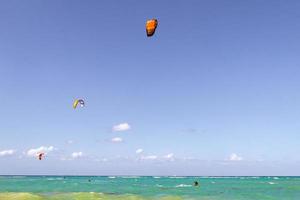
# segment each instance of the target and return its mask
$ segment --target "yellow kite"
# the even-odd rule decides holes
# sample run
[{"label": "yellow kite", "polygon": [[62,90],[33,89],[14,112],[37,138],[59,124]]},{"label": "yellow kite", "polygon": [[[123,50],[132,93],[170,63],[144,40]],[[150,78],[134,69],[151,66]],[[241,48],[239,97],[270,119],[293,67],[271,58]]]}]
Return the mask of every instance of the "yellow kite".
[{"label": "yellow kite", "polygon": [[85,102],[81,99],[76,99],[73,104],[73,108],[76,109],[78,104],[82,107],[86,106],[85,105]]}]

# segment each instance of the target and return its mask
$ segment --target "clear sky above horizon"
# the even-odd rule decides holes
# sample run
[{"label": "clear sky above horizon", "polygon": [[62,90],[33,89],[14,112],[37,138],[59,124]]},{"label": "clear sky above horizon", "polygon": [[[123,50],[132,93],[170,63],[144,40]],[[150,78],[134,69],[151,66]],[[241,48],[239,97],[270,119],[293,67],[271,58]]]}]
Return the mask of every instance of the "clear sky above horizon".
[{"label": "clear sky above horizon", "polygon": [[[36,0],[22,1],[0,1],[0,95],[2,103],[0,115],[0,174],[90,174],[105,175],[109,174],[146,175],[299,175],[300,160],[299,156],[300,124],[300,23],[300,2],[295,0],[282,1],[194,0],[183,1],[97,0],[84,1],[74,0]],[[156,34],[150,38],[146,38],[145,21],[156,17],[159,22]],[[86,107],[73,110],[72,105],[75,98],[84,98]],[[44,150],[47,154],[43,161],[38,161],[31,152]]]}]

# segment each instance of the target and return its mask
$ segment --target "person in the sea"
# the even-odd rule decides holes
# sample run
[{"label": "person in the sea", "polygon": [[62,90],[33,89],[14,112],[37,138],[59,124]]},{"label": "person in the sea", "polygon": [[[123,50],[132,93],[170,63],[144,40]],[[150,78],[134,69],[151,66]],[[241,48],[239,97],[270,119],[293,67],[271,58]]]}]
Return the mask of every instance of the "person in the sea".
[{"label": "person in the sea", "polygon": [[199,186],[199,185],[198,181],[194,181],[194,186]]}]

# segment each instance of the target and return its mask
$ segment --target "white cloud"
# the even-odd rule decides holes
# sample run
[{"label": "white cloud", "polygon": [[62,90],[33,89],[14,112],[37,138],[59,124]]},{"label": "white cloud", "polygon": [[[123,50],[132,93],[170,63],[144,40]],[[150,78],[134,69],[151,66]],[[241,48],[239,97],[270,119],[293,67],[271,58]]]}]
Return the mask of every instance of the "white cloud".
[{"label": "white cloud", "polygon": [[144,160],[156,160],[158,157],[155,155],[150,155],[148,156],[142,156],[141,159]]},{"label": "white cloud", "polygon": [[172,153],[170,153],[164,156],[164,158],[168,160],[174,160],[174,154]]},{"label": "white cloud", "polygon": [[115,131],[125,131],[130,129],[131,128],[129,124],[127,123],[123,123],[116,125],[112,127],[112,130]]},{"label": "white cloud", "polygon": [[189,156],[187,157],[183,157],[182,160],[187,161],[193,160],[197,160],[197,158]]},{"label": "white cloud", "polygon": [[141,154],[143,151],[143,149],[139,148],[141,149],[137,149],[136,152],[136,154]]},{"label": "white cloud", "polygon": [[[169,154],[163,156],[151,155],[142,155],[142,153],[138,160],[151,160],[166,161],[174,161],[174,155],[173,153],[169,153]],[[136,152],[143,152],[141,151],[137,151],[140,150],[139,148]]]},{"label": "white cloud", "polygon": [[108,162],[108,160],[109,159],[105,158],[100,159],[102,158],[98,158],[94,159],[94,161],[99,162]]},{"label": "white cloud", "polygon": [[112,138],[111,141],[111,142],[115,143],[119,143],[123,141],[123,139],[119,137],[114,137],[116,138]]},{"label": "white cloud", "polygon": [[52,146],[47,147],[45,146],[41,146],[41,147],[34,149],[30,149],[27,151],[27,155],[33,157],[37,156],[38,153],[42,153],[46,154],[54,150],[54,147]]},{"label": "white cloud", "polygon": [[6,150],[0,151],[0,157],[5,156],[10,156],[14,154],[15,152],[15,150],[9,149],[10,150]]},{"label": "white cloud", "polygon": [[81,152],[73,152],[71,155],[72,158],[74,159],[79,158],[83,156],[83,153]]},{"label": "white cloud", "polygon": [[69,144],[73,144],[74,141],[72,140],[68,140],[67,143]]},{"label": "white cloud", "polygon": [[243,160],[243,157],[240,156],[235,153],[232,153],[229,157],[229,159],[227,160],[234,161],[239,161]]}]

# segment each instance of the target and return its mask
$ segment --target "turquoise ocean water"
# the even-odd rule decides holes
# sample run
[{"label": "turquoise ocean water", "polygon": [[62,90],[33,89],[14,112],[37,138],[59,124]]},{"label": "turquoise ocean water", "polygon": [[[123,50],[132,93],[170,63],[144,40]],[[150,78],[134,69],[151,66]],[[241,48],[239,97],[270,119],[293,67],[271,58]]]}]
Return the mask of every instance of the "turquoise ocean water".
[{"label": "turquoise ocean water", "polygon": [[[180,200],[252,200],[300,200],[300,177],[132,177],[125,177],[82,176],[0,176],[0,200],[45,200],[83,200],[87,199],[96,200],[120,199],[141,200],[145,199]],[[194,181],[198,181],[201,185],[197,187],[193,186]]]}]

